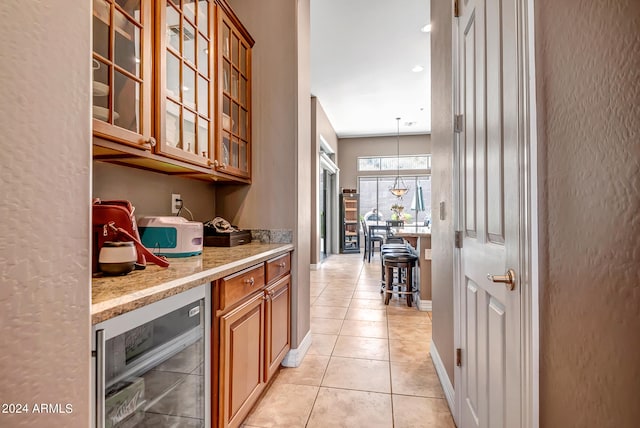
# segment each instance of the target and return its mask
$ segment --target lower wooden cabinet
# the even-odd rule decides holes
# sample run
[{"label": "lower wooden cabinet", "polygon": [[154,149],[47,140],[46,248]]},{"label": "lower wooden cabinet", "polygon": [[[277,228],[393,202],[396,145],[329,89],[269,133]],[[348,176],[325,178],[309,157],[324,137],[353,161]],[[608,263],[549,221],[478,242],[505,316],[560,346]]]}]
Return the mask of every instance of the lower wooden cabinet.
[{"label": "lower wooden cabinet", "polygon": [[217,297],[214,304],[217,309],[216,321],[213,328],[218,332],[219,346],[213,349],[213,361],[217,362],[217,374],[214,379],[218,384],[217,394],[212,394],[216,401],[212,404],[217,413],[211,420],[218,420],[218,427],[231,428],[239,427],[248,414],[266,385],[275,373],[290,347],[291,313],[290,306],[291,278],[288,267],[276,276],[270,276],[267,285],[258,286],[264,269],[275,263],[282,265],[283,261],[281,256],[222,279],[217,282]]},{"label": "lower wooden cabinet", "polygon": [[220,364],[221,402],[220,411],[224,427],[232,427],[239,426],[250,410],[254,402],[264,387],[263,376],[265,316],[265,297],[264,293],[260,293],[236,309],[221,317],[220,326]]},{"label": "lower wooden cabinet", "polygon": [[267,288],[266,292],[268,296],[266,304],[265,364],[264,382],[268,382],[276,371],[284,357],[290,348],[290,275],[288,275]]}]

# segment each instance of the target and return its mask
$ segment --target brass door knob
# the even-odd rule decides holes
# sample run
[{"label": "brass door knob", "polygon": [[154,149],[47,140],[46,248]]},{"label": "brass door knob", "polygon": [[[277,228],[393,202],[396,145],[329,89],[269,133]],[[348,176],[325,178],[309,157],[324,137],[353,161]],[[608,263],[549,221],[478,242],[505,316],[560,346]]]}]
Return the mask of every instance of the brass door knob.
[{"label": "brass door knob", "polygon": [[495,275],[487,274],[487,279],[495,283],[504,283],[508,290],[511,291],[515,289],[515,280],[516,278],[514,269],[509,269],[505,275]]}]

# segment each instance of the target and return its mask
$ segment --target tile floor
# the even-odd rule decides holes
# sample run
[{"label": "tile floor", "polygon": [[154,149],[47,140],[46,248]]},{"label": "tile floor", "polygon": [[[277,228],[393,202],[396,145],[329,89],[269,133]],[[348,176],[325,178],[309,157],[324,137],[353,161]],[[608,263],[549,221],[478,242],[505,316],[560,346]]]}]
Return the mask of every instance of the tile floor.
[{"label": "tile floor", "polygon": [[402,428],[433,427],[444,428],[455,427],[429,354],[429,345],[431,337],[431,314],[406,307],[406,298],[392,298],[389,306],[385,306],[379,291],[380,265],[378,256],[370,263],[363,263],[361,254],[333,255],[324,262],[319,270],[311,272],[311,328],[313,344],[299,368],[282,368],[274,381],[244,422],[244,428],[295,427]]}]

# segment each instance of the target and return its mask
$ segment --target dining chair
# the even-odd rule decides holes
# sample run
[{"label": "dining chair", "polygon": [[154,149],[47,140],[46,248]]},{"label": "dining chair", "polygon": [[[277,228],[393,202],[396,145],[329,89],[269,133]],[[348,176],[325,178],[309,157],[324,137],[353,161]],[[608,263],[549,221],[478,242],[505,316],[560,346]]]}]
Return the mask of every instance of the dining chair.
[{"label": "dining chair", "polygon": [[387,238],[391,238],[394,234],[392,228],[397,227],[395,228],[401,227],[399,228],[404,227],[404,220],[388,220],[386,221],[387,231]]},{"label": "dining chair", "polygon": [[385,240],[385,236],[376,234],[372,234],[367,225],[365,221],[362,218],[361,224],[365,241],[365,249],[363,257],[363,260],[367,259],[370,263],[372,254],[375,249],[375,242],[379,242],[380,249]]}]

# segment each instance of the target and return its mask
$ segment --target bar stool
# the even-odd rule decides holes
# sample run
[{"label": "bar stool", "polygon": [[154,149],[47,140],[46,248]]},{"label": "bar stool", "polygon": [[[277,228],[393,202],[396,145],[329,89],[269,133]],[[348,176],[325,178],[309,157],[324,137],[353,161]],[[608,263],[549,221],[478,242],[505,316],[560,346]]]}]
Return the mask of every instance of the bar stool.
[{"label": "bar stool", "polygon": [[[408,254],[395,254],[391,253],[384,256],[384,266],[386,271],[385,298],[385,305],[388,305],[392,293],[394,293],[393,287],[394,269],[398,269],[398,282],[394,284],[399,286],[399,290],[394,292],[401,295],[403,294],[407,296],[407,304],[410,308],[412,305],[413,287],[413,269],[416,265],[418,257],[412,253]],[[405,270],[406,274],[403,283],[402,280],[401,270]],[[402,286],[406,287],[404,291],[401,290]]]},{"label": "bar stool", "polygon": [[412,253],[410,249],[406,243],[399,243],[386,243],[381,246],[381,256],[380,260],[381,266],[381,294],[385,287],[385,278],[384,255],[397,253],[398,254],[408,254]]}]

